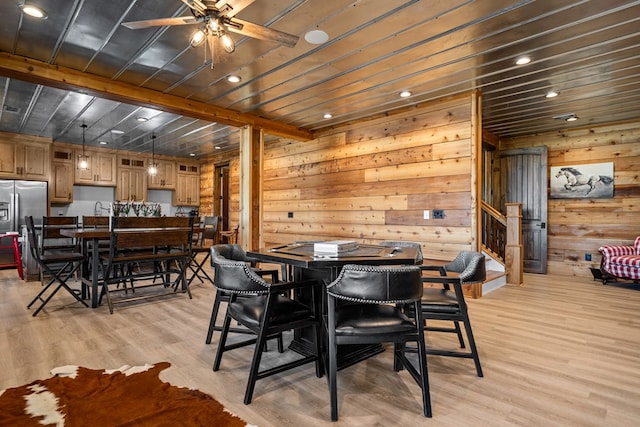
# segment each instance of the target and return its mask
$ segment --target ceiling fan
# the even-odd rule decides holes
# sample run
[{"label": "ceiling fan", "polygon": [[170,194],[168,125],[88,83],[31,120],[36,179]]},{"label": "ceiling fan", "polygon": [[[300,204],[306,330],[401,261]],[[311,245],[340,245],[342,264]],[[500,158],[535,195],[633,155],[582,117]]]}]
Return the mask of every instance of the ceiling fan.
[{"label": "ceiling fan", "polygon": [[217,1],[207,0],[182,0],[190,9],[193,16],[187,16],[172,18],[165,18],[137,21],[125,22],[121,24],[130,29],[139,29],[157,26],[164,26],[202,24],[201,28],[192,35],[190,42],[192,46],[197,46],[208,40],[212,53],[215,36],[220,40],[225,51],[231,54],[235,49],[235,44],[227,32],[232,32],[258,39],[272,41],[288,47],[294,47],[300,37],[236,18],[234,16],[256,0],[221,0]]}]

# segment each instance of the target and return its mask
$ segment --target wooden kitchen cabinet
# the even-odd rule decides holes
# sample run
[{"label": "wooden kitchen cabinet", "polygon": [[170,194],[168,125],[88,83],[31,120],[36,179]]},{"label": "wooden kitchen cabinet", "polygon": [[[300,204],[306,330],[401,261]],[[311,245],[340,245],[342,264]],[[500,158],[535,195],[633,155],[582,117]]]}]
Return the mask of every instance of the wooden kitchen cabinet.
[{"label": "wooden kitchen cabinet", "polygon": [[160,159],[156,158],[155,161],[158,171],[156,176],[148,176],[148,189],[161,189],[174,190],[176,187],[176,162],[172,160]]},{"label": "wooden kitchen cabinet", "polygon": [[51,178],[49,181],[49,201],[52,203],[69,203],[73,202],[74,168],[74,161],[73,150],[70,148],[53,147],[51,155]]},{"label": "wooden kitchen cabinet", "polygon": [[88,169],[84,170],[78,167],[78,159],[82,154],[82,149],[75,150],[74,157],[75,170],[74,179],[75,184],[82,185],[107,186],[115,187],[117,182],[116,175],[116,157],[112,152],[92,149],[85,149],[85,153],[89,165]]},{"label": "wooden kitchen cabinet", "polygon": [[198,163],[177,162],[176,189],[173,194],[173,204],[176,206],[190,206],[199,207],[200,201],[200,167]]},{"label": "wooden kitchen cabinet", "polygon": [[118,156],[118,164],[116,192],[116,200],[121,201],[132,201],[141,202],[147,199],[147,178],[146,163],[144,159],[138,159],[127,156]]},{"label": "wooden kitchen cabinet", "polygon": [[45,143],[27,141],[12,139],[0,140],[0,177],[4,178],[27,179],[47,181],[49,177],[49,144]]}]

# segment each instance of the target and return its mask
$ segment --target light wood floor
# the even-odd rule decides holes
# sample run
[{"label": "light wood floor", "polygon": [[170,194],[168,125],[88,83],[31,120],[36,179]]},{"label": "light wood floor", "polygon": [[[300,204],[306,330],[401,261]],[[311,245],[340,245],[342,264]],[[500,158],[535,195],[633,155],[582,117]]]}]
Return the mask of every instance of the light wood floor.
[{"label": "light wood floor", "polygon": [[[606,285],[582,278],[525,275],[525,287],[507,286],[469,303],[485,377],[476,377],[472,361],[431,356],[428,360],[434,416],[430,421],[422,416],[419,390],[406,372],[393,373],[390,351],[338,373],[340,422],[330,423],[328,391],[325,378],[317,379],[311,364],[258,382],[252,405],[244,406],[242,401],[252,349],[244,348],[224,356],[220,372],[211,371],[217,339],[209,346],[204,341],[215,290],[210,284],[193,284],[193,301],[182,295],[174,299],[140,304],[132,307],[118,307],[112,316],[105,305],[93,311],[73,302],[69,296],[61,293],[34,319],[25,306],[39,288],[39,282],[19,282],[15,270],[1,270],[0,275],[0,390],[49,377],[50,368],[71,363],[91,368],[109,368],[167,361],[173,365],[162,373],[161,378],[176,385],[200,389],[208,393],[250,423],[260,426],[422,426],[637,426],[640,421],[640,288],[631,286]],[[429,332],[428,341],[431,345],[453,342]],[[283,356],[272,350],[265,354],[265,363]]]}]

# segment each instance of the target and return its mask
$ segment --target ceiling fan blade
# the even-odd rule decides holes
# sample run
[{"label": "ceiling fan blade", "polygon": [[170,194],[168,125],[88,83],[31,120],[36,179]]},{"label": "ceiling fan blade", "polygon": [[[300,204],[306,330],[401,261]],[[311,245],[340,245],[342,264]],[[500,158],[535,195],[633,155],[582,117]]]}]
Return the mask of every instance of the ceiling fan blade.
[{"label": "ceiling fan blade", "polygon": [[183,16],[185,17],[167,18],[155,19],[149,20],[135,21],[125,22],[121,24],[130,29],[140,29],[159,26],[163,26],[186,25],[193,24],[197,23],[201,21],[192,16]]},{"label": "ceiling fan blade", "polygon": [[235,18],[231,20],[227,20],[228,25],[227,26],[228,30],[236,33],[254,38],[271,41],[274,41],[288,47],[294,47],[299,39],[299,37],[277,30],[266,27],[239,19]]},{"label": "ceiling fan blade", "polygon": [[207,8],[205,4],[204,4],[199,0],[182,0],[182,2],[192,9],[195,10],[201,14],[205,14],[206,8]]},{"label": "ceiling fan blade", "polygon": [[237,14],[255,1],[256,0],[218,0],[215,5],[214,8],[219,11],[221,15],[231,18]]}]

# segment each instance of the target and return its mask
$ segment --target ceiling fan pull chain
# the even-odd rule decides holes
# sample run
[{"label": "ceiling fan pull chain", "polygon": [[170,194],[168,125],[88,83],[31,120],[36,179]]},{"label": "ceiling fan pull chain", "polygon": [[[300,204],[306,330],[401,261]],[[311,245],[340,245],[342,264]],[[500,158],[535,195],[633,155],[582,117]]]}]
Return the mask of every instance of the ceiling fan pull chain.
[{"label": "ceiling fan pull chain", "polygon": [[[213,37],[212,37],[209,35],[207,35],[207,43],[205,43],[209,45],[209,47],[211,58],[211,68],[213,71],[214,67],[214,42]],[[206,45],[205,47],[205,52],[206,50]]]}]

